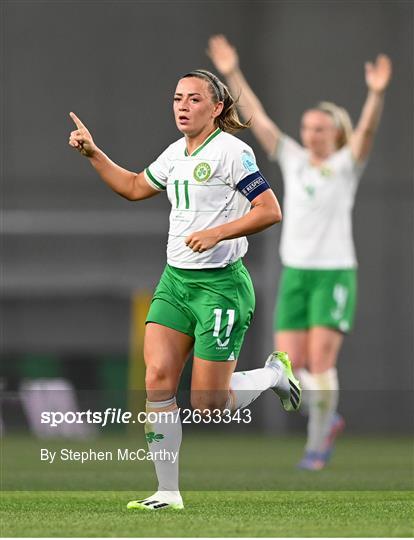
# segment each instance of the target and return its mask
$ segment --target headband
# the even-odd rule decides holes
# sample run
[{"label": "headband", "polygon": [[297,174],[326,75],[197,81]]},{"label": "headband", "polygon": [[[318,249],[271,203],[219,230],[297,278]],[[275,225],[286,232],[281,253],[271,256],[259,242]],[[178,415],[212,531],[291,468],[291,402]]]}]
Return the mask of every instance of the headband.
[{"label": "headband", "polygon": [[203,77],[209,81],[212,85],[215,91],[217,97],[219,101],[224,101],[224,97],[222,94],[222,90],[221,90],[218,78],[208,72],[201,70],[194,70],[184,75],[182,78],[193,76],[199,76]]}]

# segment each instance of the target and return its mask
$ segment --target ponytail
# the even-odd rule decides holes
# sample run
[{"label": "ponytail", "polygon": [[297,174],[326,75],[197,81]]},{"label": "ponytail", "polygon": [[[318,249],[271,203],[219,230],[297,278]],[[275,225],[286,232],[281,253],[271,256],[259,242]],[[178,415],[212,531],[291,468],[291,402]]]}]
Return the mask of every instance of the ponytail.
[{"label": "ponytail", "polygon": [[224,97],[223,101],[224,105],[223,109],[221,113],[216,120],[218,126],[223,132],[233,133],[246,128],[250,127],[251,121],[249,120],[245,123],[242,122],[239,117],[236,106],[237,102],[231,95],[227,87],[223,83],[223,91]]}]

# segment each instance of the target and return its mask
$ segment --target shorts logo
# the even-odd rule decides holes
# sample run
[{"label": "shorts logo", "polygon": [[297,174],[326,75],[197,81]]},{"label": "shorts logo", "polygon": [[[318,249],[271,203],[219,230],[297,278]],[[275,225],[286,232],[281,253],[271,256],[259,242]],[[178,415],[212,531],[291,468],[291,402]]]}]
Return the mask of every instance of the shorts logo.
[{"label": "shorts logo", "polygon": [[208,180],[210,178],[211,174],[211,168],[209,164],[205,162],[202,162],[197,165],[194,170],[193,175],[194,179],[198,182],[204,182]]},{"label": "shorts logo", "polygon": [[254,155],[251,153],[245,150],[242,154],[241,158],[243,166],[246,170],[250,172],[254,172],[258,170]]}]

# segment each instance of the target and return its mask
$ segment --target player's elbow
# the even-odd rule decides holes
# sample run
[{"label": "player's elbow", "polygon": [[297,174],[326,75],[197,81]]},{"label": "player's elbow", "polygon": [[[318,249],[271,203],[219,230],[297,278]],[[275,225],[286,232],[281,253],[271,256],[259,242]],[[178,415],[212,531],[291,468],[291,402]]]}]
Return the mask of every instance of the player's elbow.
[{"label": "player's elbow", "polygon": [[258,210],[257,219],[257,232],[268,228],[282,220],[282,214],[279,206],[271,204],[266,204],[264,205],[257,205],[254,207]]},{"label": "player's elbow", "polygon": [[268,225],[266,226],[270,226],[278,223],[281,222],[282,218],[282,213],[279,205],[277,204],[273,204],[275,205],[269,205],[269,206],[266,210],[266,218]]},{"label": "player's elbow", "polygon": [[274,224],[278,223],[282,221],[282,213],[279,205],[272,210],[272,224]]},{"label": "player's elbow", "polygon": [[119,195],[123,198],[129,201],[135,201],[139,200],[139,196],[132,192],[128,192],[118,192]]},{"label": "player's elbow", "polygon": [[142,189],[139,182],[138,181],[137,175],[134,175],[134,176],[128,190],[126,197],[129,201],[138,201],[145,197],[143,197]]},{"label": "player's elbow", "polygon": [[142,198],[140,190],[136,183],[134,178],[120,187],[117,186],[112,189],[123,198],[129,201],[136,201]]},{"label": "player's elbow", "polygon": [[264,229],[278,223],[282,220],[282,214],[280,206],[278,201],[275,195],[271,189],[267,189],[264,193],[260,194],[252,203],[252,207],[258,211],[256,212],[260,212],[260,220]]}]

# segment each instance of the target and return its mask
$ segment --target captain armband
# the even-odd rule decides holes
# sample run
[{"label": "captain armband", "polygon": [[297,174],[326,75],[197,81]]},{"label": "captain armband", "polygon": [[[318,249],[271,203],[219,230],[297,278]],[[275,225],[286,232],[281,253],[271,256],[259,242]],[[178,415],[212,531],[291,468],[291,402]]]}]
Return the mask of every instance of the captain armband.
[{"label": "captain armband", "polygon": [[257,171],[242,179],[236,186],[239,191],[251,202],[259,195],[263,192],[271,188],[267,181],[260,172],[261,171]]}]

